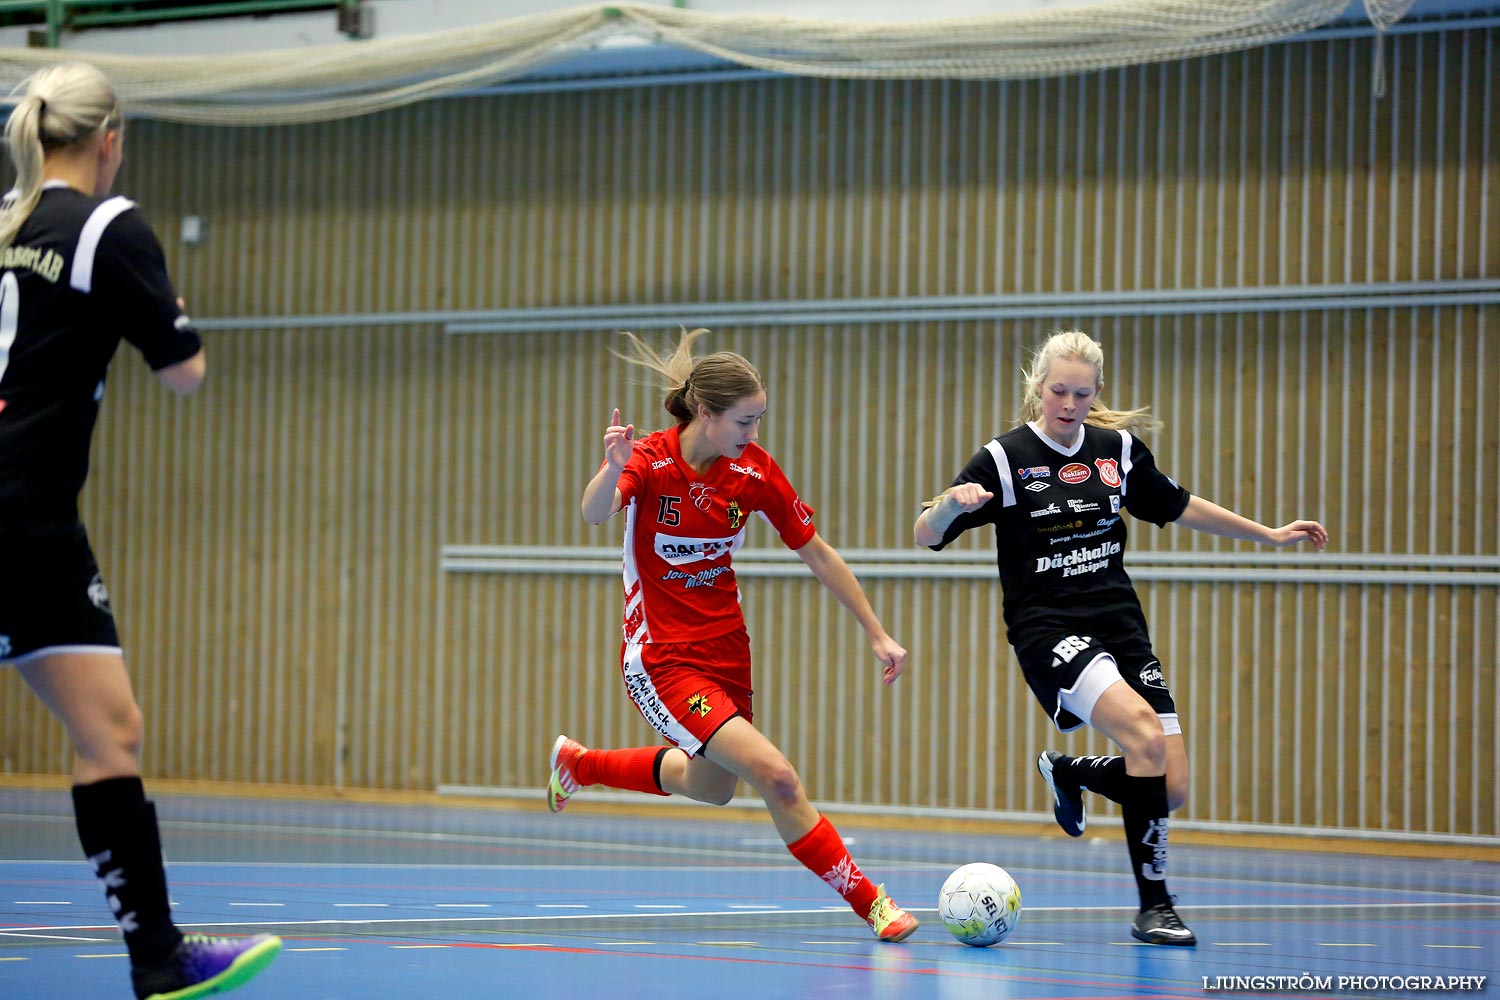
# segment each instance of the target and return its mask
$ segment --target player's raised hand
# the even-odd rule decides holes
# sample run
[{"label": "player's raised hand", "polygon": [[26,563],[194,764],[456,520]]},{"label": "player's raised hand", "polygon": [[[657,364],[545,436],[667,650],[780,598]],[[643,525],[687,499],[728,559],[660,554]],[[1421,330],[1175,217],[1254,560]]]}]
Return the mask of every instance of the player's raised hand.
[{"label": "player's raised hand", "polygon": [[633,451],[635,429],[633,424],[621,426],[621,410],[614,408],[611,423],[607,428],[603,438],[606,462],[616,470],[623,469]]},{"label": "player's raised hand", "polygon": [[1271,544],[1281,547],[1286,547],[1305,541],[1311,542],[1319,550],[1324,549],[1328,542],[1328,534],[1324,526],[1316,521],[1298,520],[1273,530]]}]

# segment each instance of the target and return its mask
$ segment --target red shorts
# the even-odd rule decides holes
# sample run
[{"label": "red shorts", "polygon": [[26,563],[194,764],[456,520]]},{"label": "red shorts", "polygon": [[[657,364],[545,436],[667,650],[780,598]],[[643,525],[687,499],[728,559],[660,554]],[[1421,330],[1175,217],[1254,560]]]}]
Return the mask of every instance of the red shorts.
[{"label": "red shorts", "polygon": [[738,715],[753,723],[750,651],[748,633],[742,628],[708,640],[686,643],[622,643],[622,674],[628,693],[648,723],[660,734],[692,756],[698,754],[718,728]]}]

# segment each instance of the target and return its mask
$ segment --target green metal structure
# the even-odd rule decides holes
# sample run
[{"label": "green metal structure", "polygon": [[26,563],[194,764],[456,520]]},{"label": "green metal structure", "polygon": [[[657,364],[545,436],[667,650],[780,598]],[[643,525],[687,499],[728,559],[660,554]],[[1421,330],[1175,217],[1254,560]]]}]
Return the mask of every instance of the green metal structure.
[{"label": "green metal structure", "polygon": [[338,12],[340,30],[352,37],[358,37],[360,20],[357,14],[361,0],[223,0],[211,3],[146,2],[122,3],[117,0],[0,0],[0,26],[23,26],[32,28],[31,45],[56,48],[63,32],[108,27],[123,27],[197,19],[262,15],[313,10],[329,10]]}]

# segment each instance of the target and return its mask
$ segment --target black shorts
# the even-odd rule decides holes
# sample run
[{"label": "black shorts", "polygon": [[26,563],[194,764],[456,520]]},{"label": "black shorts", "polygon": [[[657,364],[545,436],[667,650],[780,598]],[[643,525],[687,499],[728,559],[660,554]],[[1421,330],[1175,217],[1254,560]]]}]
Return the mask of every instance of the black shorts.
[{"label": "black shorts", "polygon": [[1069,732],[1082,726],[1084,721],[1060,705],[1060,692],[1073,690],[1084,670],[1101,654],[1109,654],[1116,663],[1121,677],[1159,715],[1176,715],[1175,703],[1167,686],[1162,668],[1153,651],[1148,637],[1138,632],[1101,638],[1060,629],[1054,631],[1033,629],[1027,632],[1015,647],[1027,684],[1060,731]]},{"label": "black shorts", "polygon": [[0,531],[0,549],[8,570],[0,573],[0,662],[19,661],[48,652],[87,651],[120,652],[120,644],[108,596],[83,526],[44,532],[13,533]]}]

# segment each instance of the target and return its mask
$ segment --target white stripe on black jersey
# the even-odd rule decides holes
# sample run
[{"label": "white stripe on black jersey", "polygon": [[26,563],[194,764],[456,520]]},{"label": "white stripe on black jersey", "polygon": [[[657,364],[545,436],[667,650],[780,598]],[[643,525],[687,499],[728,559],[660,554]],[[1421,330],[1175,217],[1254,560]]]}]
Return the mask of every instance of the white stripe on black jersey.
[{"label": "white stripe on black jersey", "polygon": [[87,294],[92,290],[93,269],[99,243],[107,226],[119,215],[133,207],[134,203],[122,197],[112,197],[99,204],[87,218],[78,240],[70,276],[70,284],[75,290]]},{"label": "white stripe on black jersey", "polygon": [[202,348],[200,339],[182,314],[166,272],[163,252],[151,229],[126,198],[94,198],[66,186],[49,184],[11,246],[0,253],[0,346],[0,427],[0,527],[22,531],[71,525],[77,521],[77,497],[87,475],[90,442],[108,365],[122,337],[136,347],[155,371],[191,358]]},{"label": "white stripe on black jersey", "polygon": [[997,439],[987,443],[984,447],[990,454],[996,466],[1000,488],[999,494],[1002,499],[1003,506],[1013,506],[1016,502],[1014,487],[1009,468],[1009,460],[1004,448]]},{"label": "white stripe on black jersey", "polygon": [[995,524],[999,572],[1003,587],[1005,618],[1013,645],[1025,639],[1020,633],[1031,626],[1076,628],[1099,636],[1146,625],[1133,586],[1122,565],[1127,532],[1121,511],[1162,526],[1178,518],[1187,505],[1189,493],[1156,469],[1150,450],[1128,432],[1085,425],[1082,438],[1073,449],[1065,449],[1046,438],[1034,425],[1023,425],[991,441],[976,453],[952,483],[976,482],[995,496],[985,506],[956,518],[935,549],[941,549],[968,529],[984,524]]}]

